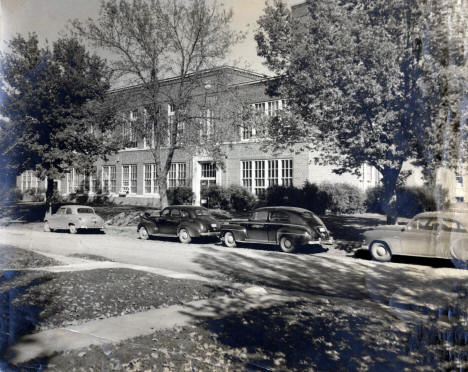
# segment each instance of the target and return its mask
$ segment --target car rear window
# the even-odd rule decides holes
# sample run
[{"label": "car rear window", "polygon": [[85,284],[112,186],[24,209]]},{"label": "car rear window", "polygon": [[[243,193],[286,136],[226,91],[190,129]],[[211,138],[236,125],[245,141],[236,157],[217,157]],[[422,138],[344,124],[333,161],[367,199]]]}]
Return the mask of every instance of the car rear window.
[{"label": "car rear window", "polygon": [[195,215],[200,216],[209,216],[210,214],[210,212],[208,210],[204,209],[195,209],[194,211]]},{"label": "car rear window", "polygon": [[77,208],[77,212],[83,214],[94,214],[94,210],[91,208]]},{"label": "car rear window", "polygon": [[318,225],[324,225],[324,224],[321,219],[311,212],[302,212],[301,215],[309,224]]}]

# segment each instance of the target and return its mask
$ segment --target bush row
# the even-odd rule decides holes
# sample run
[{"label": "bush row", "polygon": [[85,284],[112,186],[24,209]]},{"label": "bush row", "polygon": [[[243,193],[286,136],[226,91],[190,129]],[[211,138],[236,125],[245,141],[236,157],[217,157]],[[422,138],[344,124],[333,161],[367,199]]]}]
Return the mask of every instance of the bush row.
[{"label": "bush row", "polygon": [[[448,196],[448,191],[440,187],[433,188],[415,187],[405,187],[398,187],[396,192],[397,196],[396,207],[399,216],[411,218],[416,214],[425,211],[432,211],[440,209],[444,209],[448,207],[450,202]],[[365,202],[366,211],[376,213],[384,213],[383,206],[384,187],[378,186],[367,190]]]},{"label": "bush row", "polygon": [[[306,182],[302,188],[275,185],[266,189],[265,193],[257,199],[247,190],[239,186],[231,186],[227,188],[219,186],[212,186],[202,190],[201,198],[205,200],[207,208],[215,208],[237,212],[249,211],[255,207],[280,205],[301,207],[308,209],[318,214],[323,214],[328,211],[334,214],[349,214],[366,212],[383,213],[383,188],[379,186],[371,189],[364,193],[357,187],[346,183],[324,183],[317,185]],[[431,192],[422,187],[400,187],[397,191],[397,208],[399,216],[411,217],[420,212],[447,208],[449,203],[446,189],[437,188]]]}]

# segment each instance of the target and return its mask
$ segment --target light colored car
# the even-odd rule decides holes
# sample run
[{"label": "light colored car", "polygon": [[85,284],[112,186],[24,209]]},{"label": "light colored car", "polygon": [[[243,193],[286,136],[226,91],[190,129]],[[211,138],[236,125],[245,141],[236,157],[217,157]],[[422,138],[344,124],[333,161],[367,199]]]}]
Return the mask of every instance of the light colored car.
[{"label": "light colored car", "polygon": [[56,230],[68,230],[71,234],[75,234],[81,229],[87,229],[100,230],[104,228],[104,220],[96,214],[93,208],[83,205],[64,205],[59,208],[55,214],[46,213],[44,220],[44,231],[48,232]]},{"label": "light colored car", "polygon": [[375,260],[382,261],[390,261],[393,255],[399,255],[433,257],[447,259],[451,259],[463,262],[468,261],[468,213],[452,212],[426,212],[416,215],[406,226],[396,225],[388,225],[375,228],[364,233],[364,240],[362,248],[368,249]]}]

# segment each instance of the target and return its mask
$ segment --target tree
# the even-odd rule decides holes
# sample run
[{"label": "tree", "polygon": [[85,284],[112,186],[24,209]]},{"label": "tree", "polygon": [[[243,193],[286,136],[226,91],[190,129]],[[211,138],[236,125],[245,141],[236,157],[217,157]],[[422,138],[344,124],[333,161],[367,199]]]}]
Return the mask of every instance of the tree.
[{"label": "tree", "polygon": [[[431,10],[423,7],[419,1],[386,0],[378,1],[363,0],[357,1],[309,1],[303,16],[293,20],[291,13],[281,0],[276,0],[265,8],[265,13],[258,21],[259,27],[256,37],[259,55],[265,58],[266,64],[280,76],[270,87],[271,92],[289,97],[289,111],[269,122],[273,147],[299,140],[310,144],[322,153],[322,161],[334,165],[337,173],[349,171],[359,174],[361,164],[368,163],[380,172],[384,189],[384,207],[389,223],[395,219],[396,186],[404,161],[417,159],[427,170],[429,162],[440,157],[442,150],[437,139],[442,133],[433,120],[439,113],[438,101],[429,89],[421,89],[423,82],[429,80],[425,64],[427,51],[422,42],[422,23]],[[449,138],[454,139],[460,129],[460,120],[454,120]],[[429,114],[428,107],[434,108]]]},{"label": "tree", "polygon": [[40,48],[37,36],[33,34],[26,39],[19,34],[8,43],[9,51],[1,55],[1,82],[2,108],[0,126],[0,160],[3,171],[19,173],[29,169],[36,170],[40,178],[47,177],[47,201],[53,195],[54,187],[53,179],[61,176],[72,168],[85,172],[89,171],[96,160],[115,150],[115,142],[107,135],[113,124],[113,111],[106,103],[106,93],[109,87],[109,73],[103,60],[95,55],[90,55],[82,45],[74,38],[63,38],[53,43],[53,47]]},{"label": "tree", "polygon": [[[76,20],[73,23],[73,30],[97,47],[107,49],[114,57],[112,67],[117,76],[140,87],[142,113],[133,124],[135,129],[144,137],[154,160],[155,170],[162,206],[167,206],[167,175],[170,169],[174,153],[179,148],[202,147],[219,153],[219,142],[216,138],[207,136],[204,141],[200,141],[199,133],[208,122],[222,116],[218,105],[211,101],[211,107],[218,106],[216,111],[208,106],[207,89],[218,91],[226,89],[226,83],[221,76],[211,75],[208,82],[204,77],[204,71],[220,63],[227,55],[232,46],[244,36],[230,29],[232,11],[226,11],[215,2],[200,0],[106,0],[102,2],[100,17],[95,20],[89,19],[86,25]],[[161,89],[161,80],[168,77],[175,77],[173,89]],[[170,120],[162,113],[167,113],[164,105],[170,105],[173,114]],[[232,118],[240,116],[231,114]]]}]

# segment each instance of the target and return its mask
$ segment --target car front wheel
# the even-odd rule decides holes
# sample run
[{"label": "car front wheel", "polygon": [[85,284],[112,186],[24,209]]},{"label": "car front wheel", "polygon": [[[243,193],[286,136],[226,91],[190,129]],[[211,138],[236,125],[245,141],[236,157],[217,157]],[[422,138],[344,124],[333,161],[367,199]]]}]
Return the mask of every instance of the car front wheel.
[{"label": "car front wheel", "polygon": [[190,243],[192,239],[187,229],[183,228],[181,228],[178,233],[179,241],[182,243],[186,243],[186,244]]},{"label": "car front wheel", "polygon": [[378,241],[371,243],[371,249],[370,247],[371,254],[373,259],[380,262],[387,262],[391,260],[391,252],[387,244],[383,242]]},{"label": "car front wheel", "polygon": [[285,236],[282,236],[280,240],[280,247],[282,251],[287,253],[291,253],[295,251],[296,247],[294,243],[289,237]]},{"label": "car front wheel", "polygon": [[77,233],[77,229],[75,225],[74,224],[70,224],[69,227],[69,233],[71,234],[75,234]]},{"label": "car front wheel", "polygon": [[51,232],[54,230],[52,229],[51,229],[49,224],[46,220],[46,222],[44,222],[43,230],[46,232]]},{"label": "car front wheel", "polygon": [[232,232],[226,232],[224,236],[224,242],[227,247],[232,248],[236,247],[236,241],[234,236]]},{"label": "car front wheel", "polygon": [[144,240],[148,240],[149,239],[149,235],[147,229],[144,227],[140,227],[140,229],[138,231],[140,239]]}]

